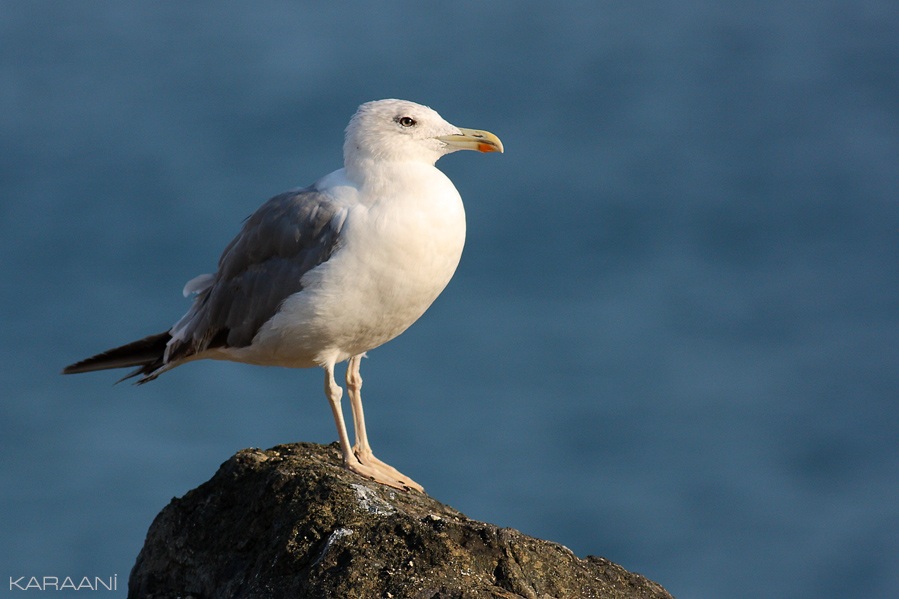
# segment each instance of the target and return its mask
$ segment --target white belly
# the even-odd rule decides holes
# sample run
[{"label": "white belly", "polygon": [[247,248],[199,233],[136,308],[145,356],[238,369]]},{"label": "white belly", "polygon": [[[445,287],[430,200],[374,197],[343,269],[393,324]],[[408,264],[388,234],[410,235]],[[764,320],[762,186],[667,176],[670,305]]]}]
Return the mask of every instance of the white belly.
[{"label": "white belly", "polygon": [[404,195],[377,202],[352,202],[341,234],[342,244],[329,260],[304,275],[302,282],[305,289],[285,300],[278,314],[263,326],[249,347],[227,350],[227,359],[284,366],[305,367],[339,362],[377,347],[399,335],[420,317],[447,285],[458,265],[465,239],[464,209],[457,191],[443,174],[431,167],[436,176],[427,183],[427,196],[406,187]]}]

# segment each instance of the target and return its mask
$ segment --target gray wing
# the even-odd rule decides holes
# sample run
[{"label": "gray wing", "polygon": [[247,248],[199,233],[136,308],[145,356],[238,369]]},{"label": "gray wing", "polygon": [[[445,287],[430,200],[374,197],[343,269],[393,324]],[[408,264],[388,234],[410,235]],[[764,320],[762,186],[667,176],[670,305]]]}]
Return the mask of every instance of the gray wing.
[{"label": "gray wing", "polygon": [[224,250],[214,276],[200,277],[189,283],[185,290],[200,290],[191,308],[171,330],[172,338],[165,362],[186,358],[207,349],[218,347],[241,347],[249,345],[260,327],[274,315],[287,297],[302,290],[301,278],[305,273],[326,261],[340,246],[340,230],[346,217],[346,209],[336,205],[314,187],[281,194],[270,199],[246,220],[241,231]]}]

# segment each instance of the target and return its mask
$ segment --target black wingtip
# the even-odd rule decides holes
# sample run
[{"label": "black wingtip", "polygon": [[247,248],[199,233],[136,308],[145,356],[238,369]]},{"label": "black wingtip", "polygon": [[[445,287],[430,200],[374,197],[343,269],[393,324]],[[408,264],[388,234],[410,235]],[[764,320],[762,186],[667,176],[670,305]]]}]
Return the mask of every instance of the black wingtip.
[{"label": "black wingtip", "polygon": [[98,368],[90,368],[91,361],[95,359],[97,356],[83,360],[66,366],[62,369],[61,374],[66,375],[84,373],[100,369]]},{"label": "black wingtip", "polygon": [[163,357],[166,346],[171,337],[168,332],[150,336],[122,346],[114,348],[64,367],[61,373],[65,375],[85,373],[102,370],[132,367],[138,367],[135,371],[126,376],[122,380],[143,374],[149,374],[163,365]]}]

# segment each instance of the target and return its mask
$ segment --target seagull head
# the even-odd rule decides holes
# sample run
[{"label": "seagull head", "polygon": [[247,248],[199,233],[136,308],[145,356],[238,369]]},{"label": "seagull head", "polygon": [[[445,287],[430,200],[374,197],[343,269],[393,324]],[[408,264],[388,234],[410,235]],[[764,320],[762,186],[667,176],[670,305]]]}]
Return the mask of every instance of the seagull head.
[{"label": "seagull head", "polygon": [[499,139],[490,132],[456,127],[443,119],[437,112],[426,106],[405,100],[387,99],[365,103],[360,106],[347,127],[344,148],[344,159],[347,166],[367,161],[384,162],[415,162],[433,165],[442,156],[458,150],[477,150],[483,152],[503,152],[503,146]]}]

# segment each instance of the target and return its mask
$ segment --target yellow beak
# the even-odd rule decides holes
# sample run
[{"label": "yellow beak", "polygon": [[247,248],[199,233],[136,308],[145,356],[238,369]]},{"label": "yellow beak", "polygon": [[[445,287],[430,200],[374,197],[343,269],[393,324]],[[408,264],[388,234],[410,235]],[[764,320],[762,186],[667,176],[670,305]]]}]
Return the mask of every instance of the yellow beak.
[{"label": "yellow beak", "polygon": [[455,148],[465,150],[476,150],[482,152],[503,152],[503,145],[499,138],[494,134],[487,131],[470,129],[460,128],[461,134],[448,135],[436,137],[440,140]]}]

